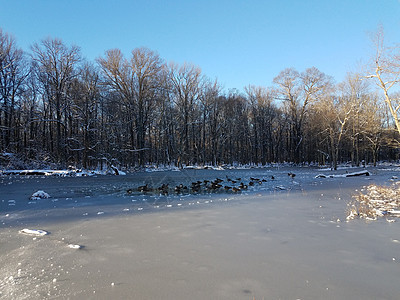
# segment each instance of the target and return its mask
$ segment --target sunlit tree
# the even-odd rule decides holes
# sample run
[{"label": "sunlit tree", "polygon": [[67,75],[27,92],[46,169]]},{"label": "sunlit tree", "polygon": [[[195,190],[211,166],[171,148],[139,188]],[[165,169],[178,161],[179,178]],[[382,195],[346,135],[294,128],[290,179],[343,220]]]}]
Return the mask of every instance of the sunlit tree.
[{"label": "sunlit tree", "polygon": [[383,93],[384,99],[393,119],[395,125],[398,133],[400,133],[400,100],[399,93],[391,92],[396,90],[399,86],[400,78],[400,46],[386,46],[384,39],[384,31],[382,26],[380,26],[377,31],[372,37],[372,41],[375,47],[375,54],[371,63],[371,70],[367,77],[368,78],[373,78],[378,87],[380,88]]}]

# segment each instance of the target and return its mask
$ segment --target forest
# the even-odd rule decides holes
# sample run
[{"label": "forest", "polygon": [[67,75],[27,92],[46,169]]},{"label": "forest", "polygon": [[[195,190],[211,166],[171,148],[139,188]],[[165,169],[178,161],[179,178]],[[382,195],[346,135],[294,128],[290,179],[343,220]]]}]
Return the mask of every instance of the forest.
[{"label": "forest", "polygon": [[190,165],[264,165],[272,163],[317,164],[330,166],[335,170],[340,162],[356,166],[398,159],[397,131],[389,103],[384,97],[393,97],[385,90],[376,88],[381,69],[374,76],[360,72],[348,73],[344,81],[337,84],[333,78],[314,67],[299,71],[293,68],[283,69],[273,80],[270,87],[247,85],[242,93],[237,90],[225,91],[218,81],[207,77],[198,66],[189,63],[179,64],[165,61],[152,49],[135,47],[127,57],[118,48],[109,50],[92,62],[85,60],[78,45],[67,45],[59,38],[48,38],[32,45],[28,52],[19,48],[14,37],[0,29],[0,166],[9,168],[46,167],[65,168],[69,166],[88,169],[101,168],[112,165],[128,169],[138,169],[148,165],[160,166],[171,165],[180,167]]}]

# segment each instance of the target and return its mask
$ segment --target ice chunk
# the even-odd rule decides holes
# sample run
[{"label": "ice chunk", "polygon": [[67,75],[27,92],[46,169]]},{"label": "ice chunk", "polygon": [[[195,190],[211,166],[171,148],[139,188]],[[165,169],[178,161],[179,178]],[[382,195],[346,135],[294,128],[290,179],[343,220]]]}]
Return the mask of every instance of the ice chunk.
[{"label": "ice chunk", "polygon": [[50,195],[47,193],[41,190],[40,190],[36,192],[31,195],[30,200],[37,200],[50,198]]},{"label": "ice chunk", "polygon": [[42,236],[47,235],[50,233],[44,230],[38,229],[29,229],[25,228],[25,229],[20,230],[20,233],[29,234],[29,235]]},{"label": "ice chunk", "polygon": [[72,249],[82,249],[83,247],[83,246],[76,244],[68,244],[68,247]]},{"label": "ice chunk", "polygon": [[286,190],[286,187],[282,186],[283,185],[279,185],[275,187],[276,189],[281,190]]}]

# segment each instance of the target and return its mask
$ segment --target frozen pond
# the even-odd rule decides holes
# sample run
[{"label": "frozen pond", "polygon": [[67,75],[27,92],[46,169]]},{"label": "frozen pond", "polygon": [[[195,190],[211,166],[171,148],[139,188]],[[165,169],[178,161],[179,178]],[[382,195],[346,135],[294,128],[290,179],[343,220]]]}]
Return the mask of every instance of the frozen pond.
[{"label": "frozen pond", "polygon": [[[345,222],[347,205],[352,195],[370,183],[389,184],[392,176],[399,174],[396,168],[369,168],[371,176],[344,178],[314,178],[318,174],[344,174],[345,170],[325,171],[309,168],[270,168],[243,170],[190,170],[131,174],[126,176],[106,176],[70,178],[9,176],[0,178],[0,261],[2,272],[0,279],[0,298],[11,299],[269,299],[398,299],[400,290],[396,283],[400,275],[400,237],[399,222],[388,222],[384,219],[368,223],[363,220]],[[141,185],[157,187],[167,182],[172,189],[176,185],[220,178],[224,180],[223,185],[236,186],[226,178],[250,183],[250,177],[267,180],[238,193],[227,191],[159,195],[155,193],[127,193],[127,189],[135,189]],[[51,234],[43,236],[34,236],[18,233],[22,228],[41,229]],[[45,190],[52,198],[32,201],[28,198],[37,190]],[[82,245],[83,249],[74,249],[67,245]],[[297,174],[294,178],[288,177],[288,171]]]}]

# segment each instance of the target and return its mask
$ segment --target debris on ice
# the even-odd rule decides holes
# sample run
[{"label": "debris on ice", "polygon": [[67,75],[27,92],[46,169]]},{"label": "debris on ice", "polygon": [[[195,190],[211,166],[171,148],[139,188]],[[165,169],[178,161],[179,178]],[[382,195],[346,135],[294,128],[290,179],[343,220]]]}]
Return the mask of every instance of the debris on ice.
[{"label": "debris on ice", "polygon": [[330,174],[331,175],[319,174],[314,177],[316,178],[341,178],[352,177],[365,175],[366,176],[370,176],[370,172],[365,170],[363,171],[356,172],[341,174],[334,174],[336,175]]},{"label": "debris on ice", "polygon": [[[348,212],[347,221],[357,218],[362,218],[368,220],[377,220],[378,217],[400,217],[400,188],[393,185],[388,187],[386,186],[381,186],[371,185],[366,188],[366,192],[354,196],[354,201],[348,204]],[[389,222],[393,222],[391,218]]]},{"label": "debris on ice", "polygon": [[282,186],[283,185],[279,185],[275,187],[275,189],[282,190],[286,190],[286,187]]}]

